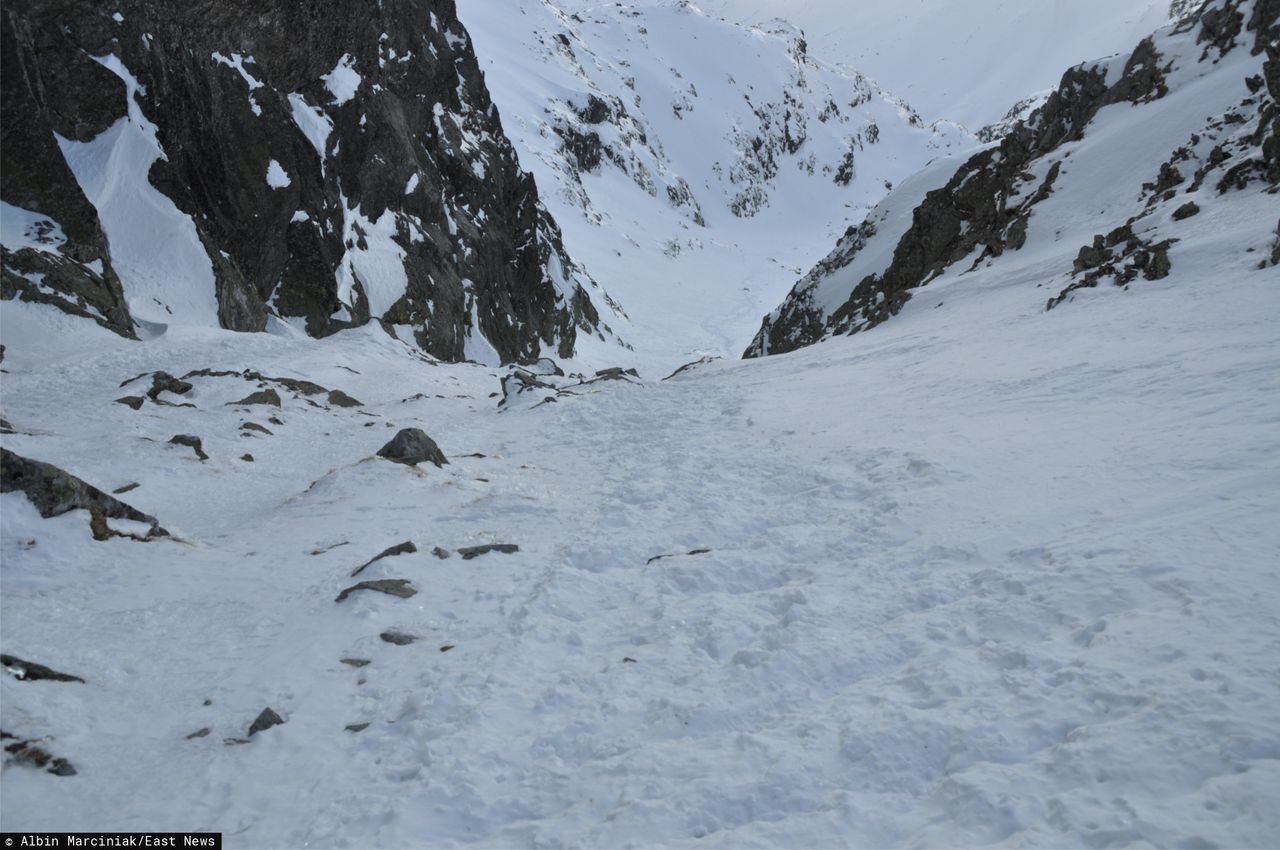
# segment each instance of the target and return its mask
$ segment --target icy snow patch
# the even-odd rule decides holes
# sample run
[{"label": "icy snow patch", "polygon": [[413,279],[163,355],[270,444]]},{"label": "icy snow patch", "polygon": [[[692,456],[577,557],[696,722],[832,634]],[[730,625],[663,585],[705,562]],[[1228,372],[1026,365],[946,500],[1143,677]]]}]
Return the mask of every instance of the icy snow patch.
[{"label": "icy snow patch", "polygon": [[288,174],[277,160],[272,159],[268,166],[266,178],[268,185],[274,189],[280,189],[285,188],[291,185],[291,180]]},{"label": "icy snow patch", "polygon": [[94,59],[126,83],[128,114],[88,143],[56,137],[63,155],[88,199],[95,205],[111,247],[113,264],[121,280],[129,307],[135,318],[168,324],[174,322],[218,326],[213,268],[191,218],[177,209],[170,199],[152,186],[147,175],[154,161],[166,158],[156,136],[156,127],[145,118],[135,98],[141,86],[115,54]]},{"label": "icy snow patch", "polygon": [[[360,283],[369,303],[370,314],[375,317],[383,316],[403,295],[409,283],[404,265],[405,251],[392,239],[398,230],[396,214],[388,208],[377,220],[370,220],[361,214],[359,205],[353,208],[348,206],[345,195],[342,199],[344,214],[343,240],[348,248],[336,273],[339,301],[352,306],[355,283]],[[359,248],[359,240],[362,235],[366,248]]]},{"label": "icy snow patch", "polygon": [[327,140],[333,129],[333,122],[320,108],[309,105],[301,94],[292,93],[288,96],[294,122],[316,151],[321,161],[322,173],[326,156]]},{"label": "icy snow patch", "polygon": [[354,68],[355,59],[349,54],[344,54],[332,71],[320,77],[334,98],[333,105],[340,106],[353,99],[362,81],[362,77]]},{"label": "icy snow patch", "polygon": [[0,243],[13,252],[28,248],[47,253],[56,253],[56,249],[67,241],[60,225],[46,216],[0,201]]}]

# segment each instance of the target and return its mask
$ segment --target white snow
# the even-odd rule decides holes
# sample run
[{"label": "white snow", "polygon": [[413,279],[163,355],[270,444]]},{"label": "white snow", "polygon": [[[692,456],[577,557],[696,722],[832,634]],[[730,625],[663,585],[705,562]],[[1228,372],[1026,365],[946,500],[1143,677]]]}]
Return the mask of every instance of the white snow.
[{"label": "white snow", "polygon": [[0,244],[14,252],[27,248],[47,253],[58,253],[58,247],[66,243],[66,238],[61,226],[49,217],[0,201]]},{"label": "white snow", "polygon": [[249,73],[243,65],[247,62],[255,62],[252,56],[246,57],[234,52],[230,58],[215,51],[212,55],[213,60],[236,70],[249,87],[249,95],[250,107],[254,114],[259,116],[263,113],[261,107],[257,102],[253,93],[257,88],[261,88],[265,85]]},{"label": "white snow", "polygon": [[274,189],[278,189],[285,188],[291,185],[290,177],[277,160],[272,159],[269,163],[266,175],[266,181],[269,186]]},{"label": "white snow", "polygon": [[344,54],[332,71],[321,77],[333,97],[332,105],[341,106],[354,98],[362,81],[361,75],[354,68],[355,59],[349,54]]},{"label": "white snow", "polygon": [[291,223],[296,223],[309,221],[310,217],[305,211],[297,210],[290,219]]},{"label": "white snow", "polygon": [[57,137],[60,149],[86,196],[96,207],[111,248],[112,264],[122,283],[130,311],[135,318],[164,325],[178,323],[218,326],[213,267],[191,219],[151,185],[148,175],[151,165],[165,155],[157,140],[155,126],[146,119],[137,102],[138,82],[117,57],[109,55],[95,59],[126,83],[128,114],[88,143]]},{"label": "white snow", "polygon": [[419,175],[415,173],[408,178],[404,191],[405,196],[411,194],[415,191],[419,184]]},{"label": "white snow", "polygon": [[327,154],[327,140],[333,129],[333,121],[321,108],[309,105],[304,96],[297,93],[291,93],[288,97],[294,122],[316,151],[320,159],[322,172]]},{"label": "white snow", "polygon": [[399,229],[397,213],[389,209],[384,210],[377,220],[370,220],[361,213],[360,206],[349,207],[345,195],[342,200],[344,212],[343,240],[346,245],[346,252],[337,271],[337,297],[345,305],[354,305],[354,286],[359,283],[369,301],[370,316],[381,317],[404,295],[408,284],[407,272],[404,265],[405,251],[393,239]]}]

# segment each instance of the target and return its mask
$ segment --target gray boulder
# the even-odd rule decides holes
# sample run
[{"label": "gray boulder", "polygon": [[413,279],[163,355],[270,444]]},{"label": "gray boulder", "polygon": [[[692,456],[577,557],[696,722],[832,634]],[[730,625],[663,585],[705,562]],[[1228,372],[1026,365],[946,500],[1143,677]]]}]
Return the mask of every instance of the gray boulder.
[{"label": "gray boulder", "polygon": [[421,429],[412,428],[399,431],[395,437],[378,451],[378,456],[395,462],[413,466],[423,462],[431,462],[439,468],[448,463],[447,459],[434,441]]},{"label": "gray boulder", "polygon": [[116,518],[144,523],[150,526],[149,538],[168,536],[168,532],[161,528],[156,519],[135,509],[53,465],[25,458],[7,449],[0,449],[0,492],[22,491],[45,519],[55,517],[77,509],[89,510],[92,515],[102,518]]}]

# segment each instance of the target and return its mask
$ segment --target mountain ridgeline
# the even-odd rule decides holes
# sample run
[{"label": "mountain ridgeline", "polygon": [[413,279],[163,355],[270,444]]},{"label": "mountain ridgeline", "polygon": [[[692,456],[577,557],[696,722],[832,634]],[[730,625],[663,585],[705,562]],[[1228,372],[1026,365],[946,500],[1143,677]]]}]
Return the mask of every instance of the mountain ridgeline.
[{"label": "mountain ridgeline", "polygon": [[[1117,219],[1087,223],[1102,230],[1055,270],[1048,310],[1103,281],[1126,287],[1137,279],[1160,280],[1171,273],[1170,250],[1192,225],[1182,223],[1210,203],[1260,191],[1275,195],[1280,185],[1280,39],[1277,0],[1213,0],[1177,23],[1142,41],[1129,55],[1070,68],[1049,100],[999,140],[957,166],[938,167],[922,185],[892,193],[861,225],[850,227],[833,252],[798,282],[783,304],[767,317],[744,356],[749,358],[789,352],[830,337],[872,329],[898,314],[920,289],[946,274],[973,272],[1027,245],[1029,230],[1059,239],[1083,210],[1058,208],[1033,221],[1033,214],[1069,180],[1078,187],[1096,179],[1119,144],[1147,144],[1152,154],[1141,164],[1150,179],[1119,208],[1106,211]],[[1179,108],[1163,105],[1172,91],[1198,91],[1226,93],[1225,109],[1200,120],[1188,136],[1165,137],[1161,120],[1121,142],[1094,134],[1095,119],[1105,107],[1122,105],[1147,111],[1154,120]],[[1091,145],[1102,155],[1085,157],[1088,168],[1069,158]],[[1257,266],[1268,269],[1279,260],[1274,249]],[[1182,112],[1200,110],[1202,101],[1191,100]]]},{"label": "mountain ridgeline", "polygon": [[305,3],[225,0],[175,4],[128,0],[110,6],[74,0],[7,5],[0,15],[3,54],[3,298],[46,303],[129,337],[154,335],[175,322],[254,332],[290,325],[318,338],[375,320],[401,339],[442,360],[531,361],[548,352],[572,357],[578,334],[613,335],[593,301],[611,302],[564,251],[559,230],[506,137],[453,0],[386,0],[354,11],[336,0]]}]

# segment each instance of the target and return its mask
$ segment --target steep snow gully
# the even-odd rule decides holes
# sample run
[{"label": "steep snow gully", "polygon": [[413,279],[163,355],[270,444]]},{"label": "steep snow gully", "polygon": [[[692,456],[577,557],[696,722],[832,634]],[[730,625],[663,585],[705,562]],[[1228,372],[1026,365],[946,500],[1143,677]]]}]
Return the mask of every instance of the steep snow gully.
[{"label": "steep snow gully", "polygon": [[[1242,44],[1223,61],[1168,72],[1168,97],[1103,105],[1085,137],[1063,145],[1058,187],[1022,222],[1026,243],[999,256],[961,257],[874,326],[755,360],[688,358],[691,328],[707,340],[743,323],[695,313],[664,337],[639,276],[627,285],[636,313],[616,337],[578,333],[574,355],[509,367],[432,357],[405,327],[373,321],[314,336],[283,320],[256,334],[176,321],[131,340],[51,276],[94,277],[108,305],[107,237],[69,231],[20,206],[2,207],[6,263],[20,262],[24,293],[0,305],[0,446],[4,449],[0,520],[1,827],[5,830],[217,830],[228,847],[1274,847],[1280,844],[1280,250],[1273,178],[1265,177],[1274,49],[1253,54]],[[1197,213],[1177,219],[1185,199],[1151,201],[1138,226],[1172,234],[1164,277],[1078,288],[1053,311],[1044,302],[1074,280],[1083,239],[1145,203],[1142,187],[1191,133],[1245,100],[1248,121],[1223,122],[1219,165],[1264,157],[1239,187],[1196,189]],[[882,231],[832,273],[833,309],[888,262],[920,199],[965,162],[954,155],[908,181],[874,213]],[[605,191],[587,178],[602,210],[625,211],[630,183]],[[380,456],[395,437],[422,450],[420,464]],[[611,7],[598,7],[574,44],[596,43]],[[564,231],[568,253],[593,231],[578,221]],[[1166,34],[1188,63],[1195,34]],[[522,158],[540,149],[524,116]],[[671,291],[654,265],[653,299]],[[335,70],[334,98],[352,82]]]}]

